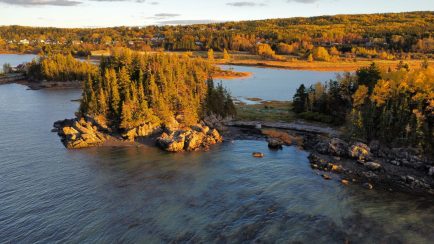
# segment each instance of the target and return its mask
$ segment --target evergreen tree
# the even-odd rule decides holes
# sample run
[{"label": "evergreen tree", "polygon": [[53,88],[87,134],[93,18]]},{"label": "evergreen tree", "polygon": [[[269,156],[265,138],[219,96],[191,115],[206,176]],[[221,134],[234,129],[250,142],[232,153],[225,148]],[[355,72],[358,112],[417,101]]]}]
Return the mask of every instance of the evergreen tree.
[{"label": "evergreen tree", "polygon": [[307,103],[308,95],[305,87],[303,83],[297,90],[293,98],[293,111],[297,113],[299,113],[307,111]]},{"label": "evergreen tree", "polygon": [[360,69],[356,72],[358,79],[358,84],[360,85],[364,85],[369,88],[370,93],[373,89],[376,84],[381,78],[381,73],[379,67],[374,63],[373,63],[368,67],[364,67]]},{"label": "evergreen tree", "polygon": [[226,60],[230,60],[231,58],[226,48],[223,50],[223,59]]},{"label": "evergreen tree", "polygon": [[213,49],[209,49],[207,55],[208,60],[212,62],[214,61],[214,50]]}]

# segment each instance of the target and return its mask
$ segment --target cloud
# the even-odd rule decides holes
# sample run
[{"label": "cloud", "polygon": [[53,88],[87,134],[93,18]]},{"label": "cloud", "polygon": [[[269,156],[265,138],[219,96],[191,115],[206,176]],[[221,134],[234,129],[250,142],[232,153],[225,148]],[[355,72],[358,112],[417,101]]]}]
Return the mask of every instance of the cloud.
[{"label": "cloud", "polygon": [[[82,0],[30,0],[0,0],[0,3],[4,3],[12,5],[25,6],[29,7],[32,6],[75,6],[83,3]],[[144,0],[91,0],[89,1],[104,2],[112,2],[131,1],[142,3],[146,1]],[[150,4],[155,4],[155,2],[154,2]]]},{"label": "cloud", "polygon": [[138,3],[142,3],[146,1],[147,0],[90,0],[90,1],[105,2],[114,2],[129,1],[133,1]]},{"label": "cloud", "polygon": [[153,15],[156,17],[163,18],[167,18],[180,16],[180,14],[170,13],[160,13]]},{"label": "cloud", "polygon": [[180,14],[174,13],[158,13],[151,17],[146,18],[148,19],[152,19],[159,20],[168,19],[170,18],[182,16]]},{"label": "cloud", "polygon": [[166,21],[162,21],[156,22],[160,25],[184,25],[201,24],[206,24],[223,22],[224,21],[212,20],[170,20]]},{"label": "cloud", "polygon": [[251,1],[241,1],[239,2],[235,2],[227,3],[226,5],[232,6],[235,7],[247,7],[262,6],[266,6],[266,4],[264,3],[258,3]]},{"label": "cloud", "polygon": [[81,4],[83,2],[72,0],[0,0],[1,3],[11,4],[12,5],[31,6],[40,6],[44,5],[59,6],[73,6]]}]

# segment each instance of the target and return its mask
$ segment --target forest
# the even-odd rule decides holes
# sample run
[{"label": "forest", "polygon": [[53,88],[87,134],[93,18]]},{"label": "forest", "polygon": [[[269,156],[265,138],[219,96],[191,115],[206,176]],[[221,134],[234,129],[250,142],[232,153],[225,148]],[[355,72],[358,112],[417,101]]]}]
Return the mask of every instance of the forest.
[{"label": "forest", "polygon": [[374,63],[370,66],[359,69],[355,74],[348,73],[336,80],[328,82],[324,85],[320,83],[308,88],[301,84],[293,98],[293,111],[298,113],[301,117],[345,126],[349,136],[366,141],[377,140],[387,145],[398,147],[402,146],[418,148],[432,155],[434,151],[434,69],[426,63],[421,65],[419,69],[410,70],[405,63],[401,62],[395,69],[382,70]]},{"label": "forest", "polygon": [[214,67],[206,60],[191,58],[185,55],[155,54],[146,54],[134,52],[128,48],[113,49],[111,56],[102,59],[99,67],[88,62],[79,61],[70,56],[65,56],[58,54],[44,56],[28,65],[29,76],[44,80],[68,81],[75,80],[83,80],[83,93],[78,115],[80,117],[85,115],[102,118],[115,130],[127,130],[148,123],[167,124],[178,123],[185,126],[197,124],[206,115],[215,114],[224,117],[235,115],[235,108],[230,95],[221,85],[215,86],[211,78]]},{"label": "forest", "polygon": [[93,50],[103,50],[114,47],[127,47],[135,50],[146,51],[206,51],[210,49],[217,51],[227,50],[231,52],[243,51],[260,54],[270,58],[276,58],[272,54],[290,55],[298,59],[328,61],[340,56],[348,58],[353,58],[357,57],[386,59],[431,58],[434,53],[434,12],[420,12],[393,13],[381,14],[320,16],[307,18],[298,18],[276,19],[179,26],[116,27],[110,28],[79,29],[41,28],[18,26],[0,26],[0,49],[4,52],[69,53],[75,56],[88,56]]}]

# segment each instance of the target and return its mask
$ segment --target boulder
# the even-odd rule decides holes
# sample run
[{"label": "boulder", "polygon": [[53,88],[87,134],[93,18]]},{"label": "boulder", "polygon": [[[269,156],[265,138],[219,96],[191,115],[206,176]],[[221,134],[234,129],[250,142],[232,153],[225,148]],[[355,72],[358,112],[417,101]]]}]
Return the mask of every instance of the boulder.
[{"label": "boulder", "polygon": [[196,125],[187,128],[183,130],[179,130],[173,131],[167,129],[161,136],[157,138],[156,142],[159,147],[169,152],[193,151],[201,149],[208,149],[210,146],[223,141],[222,137],[216,129],[210,130],[208,126]]},{"label": "boulder", "polygon": [[348,151],[348,143],[347,143],[341,139],[337,138],[332,138],[334,139],[331,139],[328,145],[328,150],[330,154],[341,157],[346,156]]},{"label": "boulder", "polygon": [[332,178],[332,177],[326,174],[323,174],[322,177],[326,180],[331,180]]},{"label": "boulder", "polygon": [[62,141],[65,147],[71,149],[78,149],[83,148],[90,147],[102,144],[106,139],[106,135],[98,130],[99,127],[94,125],[91,121],[87,121],[83,118],[79,119],[76,119],[59,121],[55,122],[53,126],[58,129],[58,134],[62,139]]},{"label": "boulder", "polygon": [[381,146],[380,142],[377,140],[372,140],[369,144],[370,151],[373,153],[377,155],[380,152]]},{"label": "boulder", "polygon": [[259,152],[256,152],[252,153],[252,156],[258,158],[263,158],[265,155],[263,153]]},{"label": "boulder", "polygon": [[432,168],[431,166],[428,170],[428,174],[429,176],[433,176],[434,178],[434,165]]},{"label": "boulder", "polygon": [[350,146],[349,149],[348,153],[351,158],[353,158],[361,160],[368,160],[371,156],[370,149],[366,144],[358,142],[355,143]]},{"label": "boulder", "polygon": [[185,149],[188,151],[193,151],[199,148],[204,141],[204,137],[207,136],[201,131],[197,131],[193,129],[193,131],[186,136],[185,143]]},{"label": "boulder", "polygon": [[375,171],[381,169],[382,166],[380,166],[382,165],[376,162],[368,162],[363,165],[370,170]]},{"label": "boulder", "polygon": [[373,188],[373,185],[369,183],[364,183],[362,186],[367,189],[370,190],[374,189]]},{"label": "boulder", "polygon": [[328,154],[329,152],[329,146],[328,142],[323,141],[319,141],[314,147],[317,152],[323,154]]},{"label": "boulder", "polygon": [[279,150],[283,149],[283,144],[284,144],[282,140],[275,138],[269,138],[268,141],[268,147],[271,149],[275,150]]}]

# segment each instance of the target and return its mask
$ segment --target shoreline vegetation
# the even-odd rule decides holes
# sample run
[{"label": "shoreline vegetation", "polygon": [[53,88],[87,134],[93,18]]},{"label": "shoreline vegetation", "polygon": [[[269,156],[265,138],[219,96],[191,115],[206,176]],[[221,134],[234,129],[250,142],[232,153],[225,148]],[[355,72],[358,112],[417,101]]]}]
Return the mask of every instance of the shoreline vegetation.
[{"label": "shoreline vegetation", "polygon": [[[414,194],[434,195],[434,167],[430,160],[412,148],[394,148],[375,140],[365,144],[365,140],[348,137],[346,126],[334,126],[329,123],[314,123],[300,121],[296,110],[299,106],[300,100],[295,97],[293,102],[262,101],[257,98],[248,98],[258,103],[249,105],[231,100],[229,94],[219,85],[215,87],[211,78],[204,82],[215,71],[212,67],[212,62],[183,55],[149,54],[139,54],[126,49],[117,49],[112,56],[103,58],[98,69],[83,64],[71,57],[49,56],[37,63],[33,62],[29,68],[30,77],[43,78],[48,83],[53,79],[69,80],[87,76],[83,85],[83,95],[76,119],[55,122],[53,131],[57,132],[67,148],[83,148],[95,146],[122,146],[152,143],[169,152],[207,150],[214,144],[236,139],[267,140],[270,150],[278,150],[283,146],[294,145],[310,152],[309,158],[312,169],[326,180],[339,180],[343,185],[358,184],[368,189],[376,188],[391,191],[400,191]],[[400,69],[411,70],[404,63],[400,63]],[[172,96],[170,103],[163,102],[165,96]],[[174,80],[186,82],[184,88]],[[369,80],[369,76],[365,76],[363,82]],[[148,68],[148,73],[140,72]],[[191,97],[187,101],[180,98]],[[376,72],[366,72],[370,75]]]}]

